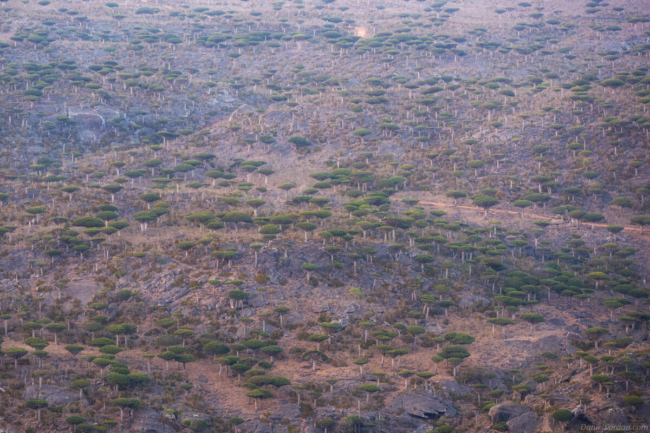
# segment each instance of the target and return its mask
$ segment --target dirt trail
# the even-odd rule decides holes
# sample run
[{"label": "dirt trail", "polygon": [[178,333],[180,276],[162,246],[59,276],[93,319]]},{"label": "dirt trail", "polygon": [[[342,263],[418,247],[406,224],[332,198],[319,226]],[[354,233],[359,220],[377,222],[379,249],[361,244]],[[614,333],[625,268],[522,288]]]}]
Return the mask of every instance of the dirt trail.
[{"label": "dirt trail", "polygon": [[[455,209],[465,209],[483,213],[480,209],[474,206],[469,206],[455,205],[447,203],[420,201],[417,205],[428,205],[440,207],[451,207]],[[523,217],[548,220],[555,224],[567,224],[567,221],[563,221],[546,216],[533,213],[524,213]],[[637,235],[650,236],[650,232],[648,231],[642,232],[640,228],[628,226],[624,226],[626,232],[630,231]],[[496,209],[490,209],[487,213],[492,214],[502,213],[521,216],[521,212]],[[608,224],[600,224],[582,223],[588,226],[600,227],[604,228],[608,226]]]}]

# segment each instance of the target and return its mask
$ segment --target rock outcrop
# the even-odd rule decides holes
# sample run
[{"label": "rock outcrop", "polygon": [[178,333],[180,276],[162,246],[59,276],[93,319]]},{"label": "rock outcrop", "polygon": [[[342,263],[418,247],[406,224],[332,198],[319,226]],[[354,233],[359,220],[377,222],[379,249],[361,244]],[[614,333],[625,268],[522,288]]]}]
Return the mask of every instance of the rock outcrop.
[{"label": "rock outcrop", "polygon": [[39,385],[31,385],[26,387],[25,391],[23,393],[23,399],[28,400],[34,398],[42,399],[48,402],[49,406],[64,406],[75,401],[79,401],[79,393],[77,392],[69,391],[63,387],[47,385],[43,385],[39,391]]},{"label": "rock outcrop", "polygon": [[136,411],[132,426],[132,431],[147,433],[175,433],[175,430],[169,425],[164,424],[160,422],[160,414],[156,411],[150,408],[144,408]]},{"label": "rock outcrop", "polygon": [[453,417],[457,415],[457,411],[454,407],[452,402],[435,393],[407,392],[396,397],[392,403],[392,408],[396,411],[402,410],[410,416],[421,419],[437,419],[443,416],[448,417]]}]

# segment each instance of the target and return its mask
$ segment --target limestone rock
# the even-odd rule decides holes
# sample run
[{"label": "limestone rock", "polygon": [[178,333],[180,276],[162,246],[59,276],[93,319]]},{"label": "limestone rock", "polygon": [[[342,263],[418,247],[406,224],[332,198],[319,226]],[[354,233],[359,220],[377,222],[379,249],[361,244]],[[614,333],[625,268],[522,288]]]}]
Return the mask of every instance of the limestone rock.
[{"label": "limestone rock", "polygon": [[313,305],[312,310],[313,313],[318,314],[329,311],[329,305],[326,303],[317,303]]},{"label": "limestone rock", "polygon": [[159,421],[160,417],[160,414],[151,408],[144,408],[135,412],[135,414],[132,429],[134,431],[148,433],[175,433],[175,431],[170,425],[163,424]]},{"label": "limestone rock", "polygon": [[43,385],[40,391],[38,385],[31,385],[26,387],[25,391],[23,393],[23,399],[28,400],[34,398],[38,398],[47,401],[50,406],[64,406],[75,401],[79,400],[79,392],[68,391],[63,387],[47,385]]},{"label": "limestone rock", "polygon": [[423,419],[436,419],[442,416],[449,417],[453,417],[457,415],[457,411],[453,406],[452,402],[434,393],[411,392],[407,392],[396,397],[392,403],[392,408],[397,411],[403,410],[412,417]]},{"label": "limestone rock", "polygon": [[611,425],[629,425],[628,417],[623,409],[612,407],[599,412],[599,416],[604,423]]},{"label": "limestone rock", "polygon": [[534,412],[529,412],[521,415],[517,417],[513,418],[506,422],[506,424],[508,427],[508,431],[522,433],[535,433],[540,428],[541,421]]},{"label": "limestone rock", "polygon": [[466,308],[474,306],[486,305],[490,303],[490,302],[486,297],[474,295],[470,295],[461,299],[458,305],[462,308]]},{"label": "limestone rock", "polygon": [[285,418],[291,419],[294,418],[298,418],[301,414],[301,410],[299,406],[294,404],[284,404],[279,407],[279,414],[280,414]]},{"label": "limestone rock", "polygon": [[638,415],[646,419],[646,422],[650,423],[650,405],[647,401],[642,404],[642,405],[638,406],[637,411]]},{"label": "limestone rock", "polygon": [[261,422],[257,424],[254,430],[254,433],[271,433],[271,428],[270,424],[266,423],[261,423]]},{"label": "limestone rock", "polygon": [[344,304],[342,308],[340,309],[342,313],[350,314],[354,314],[355,312],[360,310],[361,308],[359,304],[351,302],[349,302]]},{"label": "limestone rock", "polygon": [[443,379],[438,382],[442,387],[445,391],[448,397],[453,395],[458,396],[468,395],[472,393],[472,389],[467,386],[458,384],[458,382],[452,379]]},{"label": "limestone rock", "polygon": [[424,327],[426,332],[430,332],[437,336],[438,336],[445,333],[444,328],[437,323],[435,322],[428,322]]},{"label": "limestone rock", "polygon": [[492,419],[493,424],[501,422],[506,422],[506,423],[512,419],[517,418],[523,415],[531,412],[531,410],[528,406],[516,405],[507,405],[503,404],[501,405],[494,406],[489,410],[489,414]]}]

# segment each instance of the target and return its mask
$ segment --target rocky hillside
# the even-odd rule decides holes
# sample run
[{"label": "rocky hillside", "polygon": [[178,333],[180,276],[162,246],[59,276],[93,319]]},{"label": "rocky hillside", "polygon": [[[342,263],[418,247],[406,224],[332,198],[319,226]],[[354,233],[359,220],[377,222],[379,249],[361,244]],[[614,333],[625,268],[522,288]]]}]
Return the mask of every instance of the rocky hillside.
[{"label": "rocky hillside", "polygon": [[648,11],[644,1],[526,2],[293,0],[282,2],[125,2],[4,0],[0,16],[0,432],[26,432],[412,433],[608,431],[644,430],[650,421],[647,385],[650,375],[648,263],[650,95]]}]

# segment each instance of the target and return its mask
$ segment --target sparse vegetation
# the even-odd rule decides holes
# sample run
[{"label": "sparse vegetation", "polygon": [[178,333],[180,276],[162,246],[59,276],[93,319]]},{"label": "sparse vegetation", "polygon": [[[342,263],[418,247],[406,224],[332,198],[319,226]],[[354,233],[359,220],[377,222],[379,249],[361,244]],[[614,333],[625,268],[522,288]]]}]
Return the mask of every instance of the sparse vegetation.
[{"label": "sparse vegetation", "polygon": [[348,0],[116,3],[4,0],[0,12],[0,127],[0,431],[232,431],[435,432],[554,430],[607,425],[631,431],[648,423],[648,269],[650,96],[648,11],[645,2],[608,3],[423,1],[377,2]]}]

